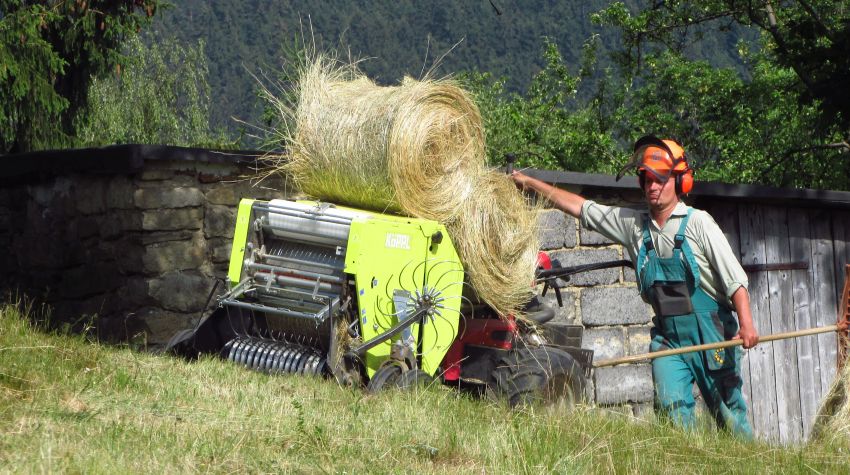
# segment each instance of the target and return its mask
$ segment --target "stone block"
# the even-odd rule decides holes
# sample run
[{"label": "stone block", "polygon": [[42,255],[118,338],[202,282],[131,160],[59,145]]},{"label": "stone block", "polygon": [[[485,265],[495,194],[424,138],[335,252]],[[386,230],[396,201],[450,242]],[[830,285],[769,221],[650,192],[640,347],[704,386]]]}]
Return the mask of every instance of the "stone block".
[{"label": "stone block", "polygon": [[625,338],[623,328],[588,328],[583,331],[582,344],[583,348],[594,350],[594,360],[598,360],[623,357],[625,354]]},{"label": "stone block", "polygon": [[145,209],[162,209],[196,207],[202,205],[204,200],[203,193],[197,188],[185,187],[167,188],[164,187],[160,188],[142,188],[134,190],[133,202],[138,208]]},{"label": "stone block", "polygon": [[67,235],[69,239],[84,239],[99,235],[100,231],[100,227],[99,222],[102,218],[90,216],[76,218],[68,223]]},{"label": "stone block", "polygon": [[41,182],[27,187],[27,192],[34,203],[43,208],[56,207],[56,201],[65,201],[70,204],[70,198],[73,187],[73,182],[69,177],[61,176],[52,181]]},{"label": "stone block", "polygon": [[204,233],[207,238],[232,238],[234,234],[234,229],[236,221],[236,210],[234,207],[219,205],[207,205],[204,217]]},{"label": "stone block", "polygon": [[558,210],[547,210],[540,213],[540,219],[539,223],[540,229],[539,236],[541,250],[559,249],[565,247],[574,247],[576,242],[575,219]]},{"label": "stone block", "polygon": [[84,265],[63,271],[61,280],[57,290],[59,295],[64,298],[82,298],[113,291],[123,285],[124,279],[117,270],[116,266],[105,263]]},{"label": "stone block", "polygon": [[75,207],[81,213],[85,215],[96,214],[102,213],[106,211],[106,185],[104,181],[100,180],[82,180],[76,185],[74,194],[76,201]]},{"label": "stone block", "polygon": [[622,268],[623,272],[624,282],[637,282],[636,274],[634,270],[628,267],[624,267]]},{"label": "stone block", "polygon": [[596,404],[603,404],[642,403],[652,401],[654,397],[654,391],[652,379],[651,366],[647,364],[641,365],[627,365],[594,369]]},{"label": "stone block", "polygon": [[650,327],[642,327],[631,327],[627,328],[628,344],[628,354],[632,355],[650,352],[649,351],[649,347],[651,340],[650,331]]},{"label": "stone block", "polygon": [[[560,265],[565,267],[569,267],[606,261],[612,261],[619,260],[619,253],[614,249],[601,249],[597,250],[578,249],[574,250],[554,251],[549,253],[550,257],[553,261],[553,265]],[[562,282],[562,285],[583,286],[606,285],[618,282],[620,274],[619,268],[609,268],[575,274],[570,277],[569,283]]]},{"label": "stone block", "polygon": [[107,240],[118,238],[129,232],[142,230],[143,224],[143,218],[142,213],[136,211],[122,210],[110,210],[109,212],[96,218],[99,226],[100,237]]},{"label": "stone block", "polygon": [[200,229],[203,222],[203,209],[199,207],[195,208],[170,209],[162,210],[146,210],[142,212],[142,229],[146,231],[161,231],[185,229]]},{"label": "stone block", "polygon": [[122,176],[113,176],[107,184],[106,189],[106,204],[109,209],[131,209],[134,205],[134,190],[135,186],[131,180]]},{"label": "stone block", "polygon": [[215,264],[228,263],[230,259],[232,246],[232,241],[228,239],[211,239],[207,244],[210,250],[211,261]]},{"label": "stone block", "polygon": [[578,323],[575,304],[576,300],[576,293],[565,289],[561,289],[561,294],[563,306],[559,307],[554,289],[549,288],[545,296],[541,296],[543,301],[555,310],[555,316],[552,321],[571,324]]},{"label": "stone block", "polygon": [[149,294],[150,290],[149,285],[149,279],[142,276],[136,275],[127,278],[123,286],[116,291],[116,301],[120,303],[115,306],[116,311],[129,310],[133,311],[144,306],[152,304],[152,300]]},{"label": "stone block", "polygon": [[179,230],[175,231],[153,231],[144,233],[140,238],[140,243],[145,246],[153,244],[174,241],[185,241],[193,239],[195,236],[199,235],[199,231],[183,230]]},{"label": "stone block", "polygon": [[170,271],[179,270],[196,269],[204,263],[206,256],[206,244],[201,238],[181,241],[168,241],[151,244],[145,247],[145,251],[142,257],[143,272],[150,274],[158,274]]},{"label": "stone block", "polygon": [[159,181],[168,180],[172,178],[175,174],[175,170],[165,169],[155,169],[151,167],[145,167],[145,168],[138,177],[143,181]]},{"label": "stone block", "polygon": [[199,312],[205,307],[207,297],[214,283],[213,278],[195,271],[173,271],[156,278],[150,279],[148,283],[150,295],[160,308],[178,312]]},{"label": "stone block", "polygon": [[146,344],[156,346],[164,346],[177,332],[193,327],[193,323],[196,322],[200,315],[199,313],[188,313],[173,312],[155,308],[146,308],[137,312],[134,316],[143,322],[143,327],[146,334]]},{"label": "stone block", "polygon": [[7,209],[0,208],[0,233],[3,230],[9,230],[12,226],[12,216],[11,212]]},{"label": "stone block", "polygon": [[636,289],[632,287],[599,287],[584,289],[581,293],[581,298],[580,302],[583,324],[587,326],[617,325],[628,324],[647,324],[651,319],[651,307],[642,301]]},{"label": "stone block", "polygon": [[[282,192],[283,187],[274,188],[274,186],[264,182],[262,187],[253,185],[251,181],[245,180],[240,180],[235,182],[221,182],[209,185],[204,194],[208,204],[229,206],[234,207],[238,205],[239,201],[243,198],[266,199],[282,199],[287,197],[288,193]],[[267,189],[271,185],[271,190]]]},{"label": "stone block", "polygon": [[[151,170],[151,177],[160,176],[166,177],[158,180],[150,180],[140,179],[134,180],[136,189],[141,189],[152,188],[154,189],[166,187],[170,188],[181,187],[194,187],[198,186],[197,171],[188,170],[179,170],[167,167],[169,165],[160,161],[160,166],[165,165],[166,168],[159,170]],[[190,167],[198,163],[196,162],[186,162]],[[147,166],[153,162],[147,162]]]},{"label": "stone block", "polygon": [[598,232],[590,230],[584,227],[580,227],[580,241],[581,245],[585,246],[589,246],[608,245],[615,243]]}]

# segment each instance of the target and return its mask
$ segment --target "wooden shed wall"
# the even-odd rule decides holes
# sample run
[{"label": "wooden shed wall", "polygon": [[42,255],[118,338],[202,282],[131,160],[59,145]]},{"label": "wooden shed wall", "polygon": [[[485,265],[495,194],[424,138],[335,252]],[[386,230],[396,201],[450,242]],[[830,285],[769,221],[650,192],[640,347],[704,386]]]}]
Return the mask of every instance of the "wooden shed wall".
[{"label": "wooden shed wall", "polygon": [[[785,332],[832,324],[836,321],[844,275],[843,266],[850,262],[850,211],[840,208],[819,208],[745,203],[713,199],[695,205],[710,212],[723,230],[733,248],[739,252],[742,264],[754,264],[807,262],[809,267],[804,270],[780,270],[749,273],[751,302],[755,323],[760,334]],[[828,392],[836,376],[837,360],[837,341],[834,332],[819,335],[762,344],[745,352],[743,363],[744,390],[749,404],[749,416],[758,437],[785,443],[803,440],[810,434],[819,403]]]}]

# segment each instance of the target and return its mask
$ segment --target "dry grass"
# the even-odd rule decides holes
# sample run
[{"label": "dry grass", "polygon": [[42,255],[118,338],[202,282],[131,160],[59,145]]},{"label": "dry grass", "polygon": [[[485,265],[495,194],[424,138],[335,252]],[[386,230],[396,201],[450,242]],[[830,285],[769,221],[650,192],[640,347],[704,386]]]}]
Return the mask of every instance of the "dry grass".
[{"label": "dry grass", "polygon": [[849,473],[850,461],[845,450],[819,444],[778,447],[736,439],[714,429],[683,432],[650,417],[642,420],[593,407],[579,407],[569,412],[533,408],[517,411],[438,385],[414,392],[391,391],[373,395],[317,378],[263,375],[217,359],[204,359],[195,363],[94,344],[80,337],[49,334],[32,327],[16,305],[0,305],[0,473],[419,473],[456,474],[507,473]]},{"label": "dry grass", "polygon": [[[480,176],[476,186],[477,193],[470,197],[462,211],[462,219],[448,225],[449,232],[458,236],[480,236],[480,238],[459,240],[457,244],[458,251],[467,270],[470,282],[480,298],[496,309],[510,309],[514,312],[530,299],[538,248],[538,212],[528,212],[529,206],[508,177],[498,173],[492,172]],[[501,256],[497,260],[492,256]]]},{"label": "dry grass", "polygon": [[812,439],[827,441],[834,444],[850,448],[850,362],[846,362],[841,372],[836,378],[829,392],[823,401],[816,417],[812,435]]},{"label": "dry grass", "polygon": [[501,314],[515,313],[529,299],[537,248],[537,213],[531,209],[509,180],[486,167],[484,133],[479,111],[469,95],[451,80],[414,80],[407,77],[399,86],[385,87],[377,85],[358,72],[354,64],[335,62],[322,56],[304,66],[295,90],[293,105],[266,92],[265,96],[281,116],[282,130],[277,131],[287,145],[288,156],[271,157],[275,168],[289,176],[299,190],[317,199],[382,212],[394,212],[437,221],[449,227],[472,283],[480,297]]}]

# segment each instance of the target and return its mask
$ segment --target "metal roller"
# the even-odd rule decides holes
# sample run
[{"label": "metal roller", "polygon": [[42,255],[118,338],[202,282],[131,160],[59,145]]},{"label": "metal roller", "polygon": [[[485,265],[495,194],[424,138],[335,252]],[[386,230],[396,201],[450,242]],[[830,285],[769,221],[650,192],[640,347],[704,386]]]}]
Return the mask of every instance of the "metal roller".
[{"label": "metal roller", "polygon": [[315,348],[294,343],[253,337],[242,336],[227,342],[227,359],[241,365],[254,370],[277,374],[281,373],[315,375],[322,374],[325,357]]}]

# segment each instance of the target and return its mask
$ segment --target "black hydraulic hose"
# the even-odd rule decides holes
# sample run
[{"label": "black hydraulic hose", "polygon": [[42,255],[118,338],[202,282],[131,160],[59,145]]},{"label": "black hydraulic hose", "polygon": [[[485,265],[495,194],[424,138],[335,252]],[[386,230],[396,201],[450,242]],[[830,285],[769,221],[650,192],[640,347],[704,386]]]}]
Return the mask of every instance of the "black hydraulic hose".
[{"label": "black hydraulic hose", "polygon": [[607,268],[623,266],[633,268],[632,262],[628,260],[617,260],[567,267],[560,267],[551,269],[541,270],[536,273],[537,284],[554,278],[563,278],[575,274],[583,272],[597,270]]}]

